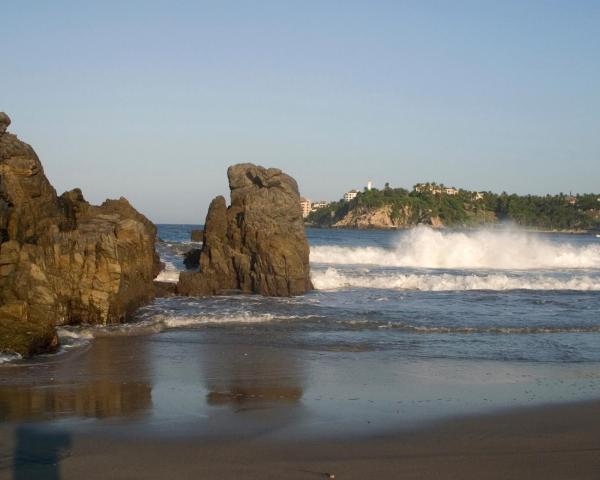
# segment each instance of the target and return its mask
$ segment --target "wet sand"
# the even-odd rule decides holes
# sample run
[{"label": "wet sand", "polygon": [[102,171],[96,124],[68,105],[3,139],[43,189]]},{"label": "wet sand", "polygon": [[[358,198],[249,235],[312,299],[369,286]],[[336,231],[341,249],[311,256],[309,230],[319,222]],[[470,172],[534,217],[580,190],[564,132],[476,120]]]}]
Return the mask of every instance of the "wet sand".
[{"label": "wet sand", "polygon": [[[38,431],[33,427],[21,427],[20,435],[27,445],[21,448],[17,460],[6,457],[5,442],[0,478],[123,479],[193,478],[212,479],[315,479],[334,474],[336,479],[400,478],[405,479],[500,479],[513,478],[544,479],[594,479],[600,476],[600,401],[565,405],[528,408],[497,414],[457,418],[438,423],[429,428],[382,436],[321,440],[270,440],[259,437],[239,439],[232,438],[212,439],[187,437],[177,439],[125,438],[82,434],[62,437],[59,431],[49,432]],[[5,441],[9,432],[3,426],[2,437]]]},{"label": "wet sand", "polygon": [[330,472],[338,479],[401,478],[492,478],[598,478],[600,474],[600,399],[600,375],[597,364],[571,365],[518,362],[494,362],[407,358],[376,351],[317,351],[266,346],[236,343],[215,343],[213,337],[224,333],[172,331],[159,334],[97,338],[87,346],[59,355],[0,368],[0,479],[107,479],[203,478],[295,479],[326,478]]}]

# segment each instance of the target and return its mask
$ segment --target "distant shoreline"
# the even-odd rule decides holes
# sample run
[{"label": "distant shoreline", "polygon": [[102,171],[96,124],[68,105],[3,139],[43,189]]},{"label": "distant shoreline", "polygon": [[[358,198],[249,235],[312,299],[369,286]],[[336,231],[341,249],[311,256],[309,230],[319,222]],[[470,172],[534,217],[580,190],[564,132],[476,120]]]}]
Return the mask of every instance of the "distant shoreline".
[{"label": "distant shoreline", "polygon": [[[493,229],[500,230],[508,225],[506,224],[482,224],[475,226],[446,226],[436,227],[425,224],[417,224],[408,226],[394,227],[354,227],[348,226],[338,227],[326,225],[321,225],[305,222],[305,228],[310,228],[328,230],[342,230],[365,231],[404,231],[421,226],[425,226],[440,231],[455,231],[470,230]],[[517,225],[512,226],[526,232],[531,233],[565,234],[580,235],[589,235],[600,234],[600,230],[546,229],[538,229],[534,227],[529,227]]]}]

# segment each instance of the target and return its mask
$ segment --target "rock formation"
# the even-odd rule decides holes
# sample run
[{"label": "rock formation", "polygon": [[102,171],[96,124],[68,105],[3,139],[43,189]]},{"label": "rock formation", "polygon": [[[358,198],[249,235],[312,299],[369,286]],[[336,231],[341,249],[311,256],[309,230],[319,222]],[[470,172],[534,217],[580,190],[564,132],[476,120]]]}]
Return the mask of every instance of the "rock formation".
[{"label": "rock formation", "polygon": [[200,259],[201,249],[197,248],[193,248],[184,253],[183,257],[184,257],[183,263],[187,269],[194,269],[199,267],[199,263]]},{"label": "rock formation", "polygon": [[340,219],[331,225],[334,228],[359,229],[394,229],[411,228],[418,224],[430,225],[434,228],[441,228],[445,226],[440,217],[433,215],[429,212],[418,213],[413,211],[408,205],[398,210],[394,216],[392,205],[384,205],[379,207],[359,207],[351,209]]},{"label": "rock formation", "polygon": [[178,288],[179,293],[186,295],[201,295],[220,294],[232,291],[250,292],[270,296],[288,296],[302,294],[312,289],[309,268],[309,249],[305,234],[299,199],[298,187],[295,180],[278,169],[268,169],[250,164],[239,164],[228,168],[228,177],[231,194],[231,206],[227,207],[225,199],[220,195],[211,202],[205,223],[204,242],[200,257],[200,272],[181,272]]},{"label": "rock formation", "polygon": [[131,206],[126,199],[108,200],[100,206],[93,206],[86,202],[80,190],[75,189],[58,197],[44,174],[42,166],[33,149],[5,130],[11,121],[6,114],[0,113],[0,351],[11,351],[26,355],[53,350],[58,343],[55,331],[57,325],[84,323],[119,323],[134,309],[154,296],[153,279],[159,271],[159,260],[154,248],[156,230],[153,224]]},{"label": "rock formation", "polygon": [[200,229],[195,229],[191,231],[191,241],[196,242],[203,242],[204,236],[204,231]]}]

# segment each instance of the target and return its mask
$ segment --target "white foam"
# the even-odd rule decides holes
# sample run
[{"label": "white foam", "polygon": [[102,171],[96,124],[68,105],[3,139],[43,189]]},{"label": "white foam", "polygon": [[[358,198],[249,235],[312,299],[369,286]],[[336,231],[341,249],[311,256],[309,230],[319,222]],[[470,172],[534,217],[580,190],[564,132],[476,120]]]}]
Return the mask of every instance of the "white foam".
[{"label": "white foam", "polygon": [[58,331],[62,347],[69,348],[82,346],[87,344],[94,338],[116,336],[134,336],[158,333],[168,329],[207,325],[234,324],[256,324],[274,321],[288,321],[317,318],[313,315],[284,315],[239,313],[231,314],[209,314],[187,315],[176,315],[169,311],[148,314],[139,321],[128,323],[104,326],[100,325],[92,326],[61,327]]},{"label": "white foam", "polygon": [[10,353],[4,352],[5,353],[0,353],[0,364],[6,363],[18,360],[22,358],[22,356],[18,354],[14,353]]},{"label": "white foam", "polygon": [[565,278],[559,278],[548,275],[542,275],[512,276],[500,273],[481,275],[465,274],[467,275],[447,274],[434,275],[430,274],[405,274],[399,273],[374,275],[370,274],[349,275],[341,272],[334,268],[329,268],[324,271],[312,271],[312,280],[315,287],[320,290],[334,290],[348,288],[364,288],[402,290],[440,291],[489,290],[499,291],[525,289],[530,290],[576,290],[581,291],[600,290],[600,278],[584,275]]},{"label": "white foam", "polygon": [[239,324],[252,324],[265,323],[275,321],[288,321],[293,320],[314,318],[314,316],[286,315],[261,314],[239,313],[240,314],[218,315],[177,316],[159,314],[154,316],[152,320],[157,323],[164,325],[167,328],[178,328],[199,325]]},{"label": "white foam", "polygon": [[397,243],[393,249],[387,249],[376,247],[358,247],[318,246],[311,248],[310,257],[311,262],[330,264],[358,264],[397,267],[457,269],[513,269],[518,270],[537,269],[600,268],[600,245],[577,246],[570,244],[558,244],[545,239],[538,235],[512,230],[482,230],[466,232],[452,232],[435,230],[429,227],[419,226],[400,235]]},{"label": "white foam", "polygon": [[164,282],[173,283],[177,283],[179,279],[180,272],[173,263],[169,262],[165,262],[165,267],[158,275],[155,280]]}]

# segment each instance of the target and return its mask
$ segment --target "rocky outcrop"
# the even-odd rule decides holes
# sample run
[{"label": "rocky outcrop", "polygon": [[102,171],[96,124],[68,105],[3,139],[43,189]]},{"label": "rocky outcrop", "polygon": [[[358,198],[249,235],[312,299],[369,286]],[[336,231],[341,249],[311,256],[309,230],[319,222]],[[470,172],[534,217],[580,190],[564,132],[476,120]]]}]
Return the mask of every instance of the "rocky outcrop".
[{"label": "rocky outcrop", "polygon": [[183,257],[184,257],[183,263],[187,269],[194,269],[199,267],[201,249],[197,248],[193,248],[184,253]]},{"label": "rocky outcrop", "polygon": [[100,206],[89,205],[78,188],[58,197],[45,176],[40,161],[31,147],[5,131],[10,121],[4,113],[0,118],[0,349],[28,355],[53,350],[58,344],[55,332],[56,325],[84,323],[113,323],[123,321],[134,309],[154,296],[153,279],[159,271],[159,260],[154,248],[156,230],[153,224],[131,206],[126,199],[108,200]]},{"label": "rocky outcrop", "polygon": [[177,290],[184,295],[200,295],[221,294],[232,291],[250,292],[270,296],[288,296],[302,294],[312,289],[309,272],[309,249],[304,230],[297,183],[294,179],[278,169],[268,169],[250,164],[238,164],[227,169],[231,196],[231,205],[227,207],[225,199],[221,196],[215,198],[210,205],[205,224],[204,241],[200,257],[200,272],[181,272]]},{"label": "rocky outcrop", "polygon": [[203,242],[204,236],[204,231],[200,229],[195,229],[191,231],[191,241],[196,242]]},{"label": "rocky outcrop", "polygon": [[392,217],[391,212],[391,206],[384,206],[384,207],[373,209],[350,210],[345,216],[334,224],[333,227],[338,228],[375,229],[392,229],[401,227],[403,223]]},{"label": "rocky outcrop", "polygon": [[374,208],[362,207],[351,209],[340,219],[331,226],[335,228],[364,229],[392,229],[411,228],[418,224],[423,224],[430,225],[434,228],[442,228],[444,225],[440,217],[431,215],[429,211],[421,215],[416,215],[409,206],[402,208],[394,213],[392,205],[385,205],[383,206]]}]

